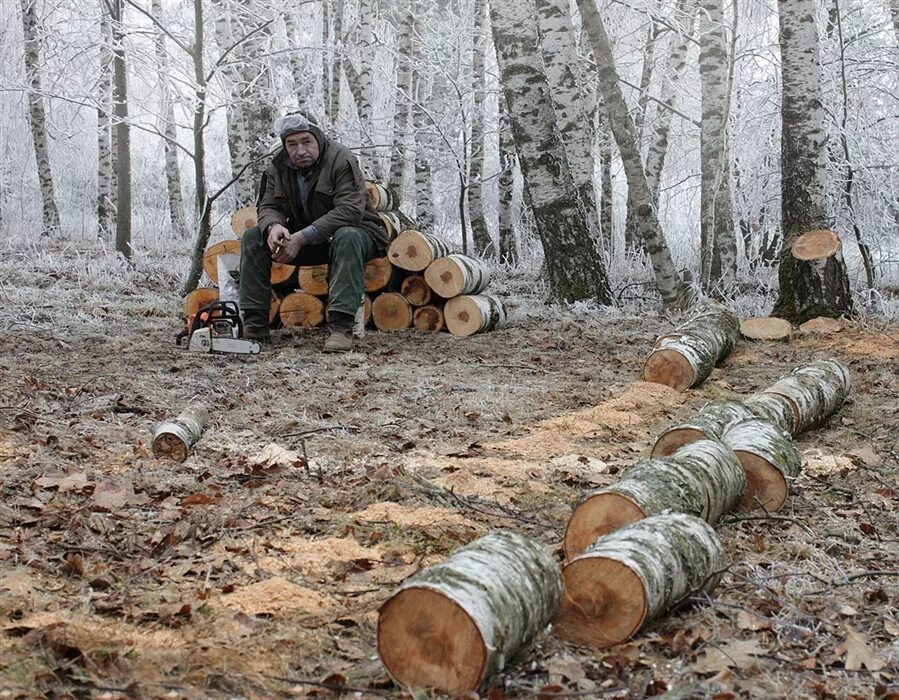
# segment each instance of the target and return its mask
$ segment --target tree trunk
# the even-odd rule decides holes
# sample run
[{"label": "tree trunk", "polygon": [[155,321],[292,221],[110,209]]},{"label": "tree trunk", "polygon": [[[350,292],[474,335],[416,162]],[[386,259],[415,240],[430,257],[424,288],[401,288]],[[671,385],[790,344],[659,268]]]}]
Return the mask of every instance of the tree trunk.
[{"label": "tree trunk", "polygon": [[111,18],[111,25],[113,41],[113,70],[115,130],[116,210],[116,237],[115,248],[127,261],[132,259],[132,203],[130,131],[128,116],[127,68],[125,56],[123,15],[124,5],[122,0],[113,0],[112,6],[114,14]]},{"label": "tree trunk", "polygon": [[333,43],[333,56],[331,72],[331,84],[329,92],[330,100],[328,111],[332,126],[338,126],[340,113],[340,97],[341,79],[343,71],[344,50],[343,24],[345,5],[345,0],[334,0],[331,15],[334,36]]},{"label": "tree trunk", "polygon": [[97,105],[98,161],[97,214],[98,236],[104,238],[111,236],[115,225],[115,197],[116,187],[114,175],[111,115],[113,103],[112,58],[110,49],[111,35],[109,17],[101,1],[99,56],[97,91]]},{"label": "tree trunk", "polygon": [[[600,133],[598,151],[601,162],[601,176],[599,214],[601,237],[601,246],[609,253],[613,252],[614,242],[613,219],[613,199],[612,162],[613,154],[611,144],[612,137],[606,128],[602,127],[598,130]],[[600,115],[600,120],[605,119],[605,115]]]},{"label": "tree trunk", "polygon": [[431,181],[431,171],[429,147],[430,143],[430,137],[425,110],[425,104],[428,99],[427,78],[422,75],[420,71],[416,70],[413,80],[416,86],[415,91],[415,100],[413,104],[413,129],[415,136],[414,160],[415,182],[415,217],[418,224],[425,231],[432,230],[435,222]]},{"label": "tree trunk", "polygon": [[[513,219],[513,198],[514,174],[516,159],[514,142],[512,138],[508,118],[505,114],[501,114],[499,128],[500,143],[501,171],[499,179],[499,207],[498,220],[499,260],[508,264],[517,264],[518,256]],[[500,99],[501,108],[505,107],[504,100]]]},{"label": "tree trunk", "polygon": [[[298,110],[312,122],[322,127],[326,126],[321,117],[312,106],[311,97],[313,87],[308,78],[312,71],[309,61],[301,60],[301,52],[293,48],[303,43],[295,17],[295,10],[290,9],[281,13],[284,21],[285,32],[288,46],[288,58],[294,85],[294,89],[297,99]],[[323,65],[327,68],[327,58],[323,55]],[[262,134],[269,134],[268,126]],[[324,1],[323,6],[328,4]]]},{"label": "tree trunk", "polygon": [[739,329],[739,320],[723,306],[714,302],[704,302],[690,311],[686,320],[675,328],[673,332],[662,336],[658,339],[644,366],[643,375],[645,381],[664,384],[680,391],[702,383],[710,374],[715,365],[730,353],[738,339]]},{"label": "tree trunk", "polygon": [[848,368],[836,359],[818,361],[796,369],[767,389],[765,393],[778,394],[788,399],[795,413],[795,421],[791,432],[795,435],[813,426],[823,422],[839,410],[852,389],[852,381]]},{"label": "tree trunk", "polygon": [[558,300],[572,301],[592,299],[611,305],[612,298],[604,266],[589,232],[557,128],[541,57],[534,49],[538,35],[533,3],[514,0],[495,0],[490,5],[493,34],[506,102],[508,106],[513,134],[543,249],[552,295]]},{"label": "tree trunk", "polygon": [[414,49],[413,38],[417,30],[415,13],[417,5],[416,0],[404,0],[405,10],[396,30],[398,35],[397,74],[396,83],[398,88],[394,113],[393,138],[393,148],[391,153],[388,180],[401,195],[405,190],[403,179],[406,167],[407,135],[410,125],[410,106],[413,99],[413,77],[412,64],[414,60]]},{"label": "tree trunk", "polygon": [[321,4],[322,10],[322,32],[321,36],[322,58],[321,86],[322,92],[322,118],[321,127],[325,127],[333,122],[330,110],[331,92],[331,66],[333,62],[333,49],[331,37],[330,0],[322,0]]},{"label": "tree trunk", "polygon": [[399,234],[390,244],[387,257],[393,265],[399,269],[416,272],[424,271],[434,260],[449,255],[450,250],[448,245],[436,236],[414,230],[406,230]]},{"label": "tree trunk", "polygon": [[595,540],[587,550],[566,564],[562,573],[564,594],[561,609],[553,624],[554,631],[561,638],[579,645],[603,648],[620,643],[633,636],[648,623],[692,595],[711,592],[717,584],[726,562],[723,544],[713,529],[699,518],[673,513],[650,517]]},{"label": "tree trunk", "polygon": [[458,550],[443,563],[423,570],[406,580],[379,610],[377,644],[380,657],[391,676],[404,688],[433,689],[457,696],[474,693],[540,633],[557,612],[563,595],[559,567],[543,546],[515,532],[500,529]]},{"label": "tree trunk", "polygon": [[455,336],[464,337],[474,334],[493,330],[505,324],[507,316],[505,308],[501,300],[490,294],[456,296],[448,300],[443,310],[447,329]]},{"label": "tree trunk", "polygon": [[437,294],[446,299],[461,295],[477,294],[484,290],[489,283],[491,275],[489,266],[485,261],[460,254],[452,254],[434,260],[424,272],[424,277],[429,287]]},{"label": "tree trunk", "polygon": [[751,419],[756,417],[747,406],[739,402],[720,402],[707,405],[690,419],[667,430],[659,436],[651,452],[651,457],[655,458],[669,456],[682,446],[700,439],[713,439],[720,440],[726,427],[733,422]]},{"label": "tree trunk", "polygon": [[387,292],[379,295],[373,300],[372,311],[372,318],[379,331],[386,332],[408,329],[412,324],[413,308],[402,294],[393,292]]},{"label": "tree trunk", "polygon": [[485,0],[475,0],[474,10],[475,16],[475,31],[473,42],[472,72],[473,76],[473,94],[471,140],[471,175],[469,179],[468,199],[470,222],[475,255],[492,258],[496,255],[494,245],[489,233],[483,207],[483,186],[485,159],[484,125],[486,117],[484,108],[486,85],[485,60],[485,46],[489,43],[485,31],[486,13]]},{"label": "tree trunk", "polygon": [[281,301],[279,311],[280,320],[284,327],[300,327],[306,329],[317,327],[324,322],[325,306],[323,301],[317,297],[302,291],[298,291],[287,295]]},{"label": "tree trunk", "polygon": [[60,218],[55,198],[46,124],[40,68],[41,64],[41,39],[39,35],[40,28],[36,13],[34,0],[20,0],[24,41],[24,58],[26,81],[28,85],[28,115],[42,199],[42,235],[58,236],[60,229]]}]

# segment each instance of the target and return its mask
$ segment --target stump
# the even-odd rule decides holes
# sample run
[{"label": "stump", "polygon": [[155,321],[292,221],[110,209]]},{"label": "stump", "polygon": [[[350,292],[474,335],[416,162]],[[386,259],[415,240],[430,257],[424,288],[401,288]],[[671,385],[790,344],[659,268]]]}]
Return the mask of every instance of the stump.
[{"label": "stump", "polygon": [[455,336],[465,337],[476,333],[490,331],[504,324],[507,317],[504,305],[497,297],[489,294],[470,296],[460,296],[449,299],[444,306],[444,314],[446,327]]},{"label": "stump", "polygon": [[843,329],[843,323],[839,320],[827,317],[817,317],[807,321],[799,326],[799,330],[804,333],[818,333],[827,335],[839,332]]},{"label": "stump", "polygon": [[191,450],[201,437],[208,421],[208,412],[201,404],[187,407],[172,420],[161,423],[155,430],[152,445],[153,454],[158,458],[169,458],[179,462],[184,462],[189,455]]},{"label": "stump", "polygon": [[782,395],[763,392],[752,396],[745,400],[745,404],[756,417],[769,422],[781,430],[791,434],[795,432],[797,421],[796,415],[791,401]]},{"label": "stump", "polygon": [[387,287],[391,279],[393,271],[393,267],[386,257],[375,258],[367,262],[364,269],[364,291],[370,293],[381,291]]},{"label": "stump", "polygon": [[413,314],[412,308],[408,301],[399,293],[390,292],[381,294],[375,298],[372,304],[372,318],[376,327],[383,332],[402,330],[411,327]]},{"label": "stump", "polygon": [[258,226],[257,210],[255,206],[248,206],[240,209],[232,215],[231,226],[235,234],[241,239],[246,229],[252,228]]},{"label": "stump", "polygon": [[398,234],[390,244],[388,250],[388,258],[393,265],[401,269],[416,272],[424,271],[434,260],[449,254],[449,248],[447,244],[435,236],[415,230],[405,230]]},{"label": "stump", "polygon": [[423,276],[418,274],[411,274],[402,281],[400,291],[410,304],[417,307],[430,304],[433,295]]},{"label": "stump", "polygon": [[438,305],[425,305],[415,309],[412,321],[414,327],[420,330],[430,332],[440,332],[445,326],[445,319],[443,311]]},{"label": "stump", "polygon": [[787,321],[783,319],[775,317],[756,317],[741,321],[740,326],[740,333],[747,338],[757,340],[785,340],[789,339],[792,329],[792,325]]},{"label": "stump", "polygon": [[797,369],[768,388],[765,393],[779,394],[788,400],[794,411],[796,418],[795,425],[792,431],[794,435],[824,421],[839,410],[852,388],[851,377],[848,368],[838,361],[833,359],[817,361]]},{"label": "stump", "polygon": [[326,264],[311,266],[300,266],[298,270],[298,283],[301,290],[309,294],[316,296],[323,296],[327,295],[329,287],[328,280],[328,265]]},{"label": "stump", "polygon": [[377,630],[377,647],[381,659],[390,674],[400,686],[415,689],[434,689],[455,696],[474,693],[540,633],[558,611],[562,593],[559,568],[548,552],[539,544],[515,532],[503,530],[489,534],[458,550],[444,562],[419,572],[405,581],[380,609]]},{"label": "stump", "polygon": [[697,414],[686,422],[677,425],[663,433],[657,440],[651,452],[653,458],[671,455],[681,446],[700,439],[720,439],[727,425],[736,420],[744,420],[755,416],[751,410],[743,404],[736,402],[721,402],[707,405]]},{"label": "stump", "polygon": [[447,256],[435,259],[425,270],[425,278],[429,287],[438,295],[447,299],[461,295],[476,295],[483,291],[490,282],[490,270],[488,264],[483,260],[459,254],[451,254]]},{"label": "stump", "polygon": [[287,295],[282,299],[278,314],[284,327],[301,327],[307,329],[321,325],[324,319],[325,306],[321,299],[305,292],[299,291]]},{"label": "stump", "polygon": [[790,435],[767,421],[755,419],[731,423],[724,431],[722,441],[734,450],[746,476],[746,486],[740,505],[740,510],[747,511],[762,508],[768,511],[777,511],[783,506],[789,493],[789,482],[798,477],[802,464],[801,456]]},{"label": "stump", "polygon": [[647,518],[599,538],[563,568],[563,600],[559,613],[553,623],[553,629],[560,638],[578,644],[601,648],[612,646],[630,638],[648,623],[692,594],[699,592],[710,593],[716,585],[725,566],[724,547],[714,531],[704,520],[689,515],[672,513]]},{"label": "stump", "polygon": [[739,320],[722,305],[715,302],[706,301],[691,309],[688,319],[678,326],[673,333],[660,336],[645,363],[643,373],[645,381],[663,384],[682,391],[702,383],[711,373],[714,366],[730,353],[737,339],[739,327]]},{"label": "stump", "polygon": [[842,254],[842,242],[835,231],[821,229],[806,232],[796,238],[791,248],[795,268],[792,281],[796,315],[801,322],[817,316],[838,316],[852,309],[852,303],[848,277]]}]

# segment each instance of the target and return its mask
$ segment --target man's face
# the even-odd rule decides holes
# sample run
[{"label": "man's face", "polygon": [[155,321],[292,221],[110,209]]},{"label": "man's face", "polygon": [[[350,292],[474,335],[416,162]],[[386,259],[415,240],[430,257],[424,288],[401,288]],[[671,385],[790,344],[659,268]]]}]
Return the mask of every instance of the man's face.
[{"label": "man's face", "polygon": [[320,153],[320,149],[317,141],[311,132],[300,132],[286,137],[285,142],[285,147],[292,162],[296,167],[304,169],[312,167],[319,157]]}]

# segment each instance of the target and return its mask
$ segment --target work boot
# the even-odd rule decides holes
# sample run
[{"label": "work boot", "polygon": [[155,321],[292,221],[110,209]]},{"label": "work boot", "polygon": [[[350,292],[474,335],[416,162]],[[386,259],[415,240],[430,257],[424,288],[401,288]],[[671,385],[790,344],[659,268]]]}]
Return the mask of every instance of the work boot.
[{"label": "work boot", "polygon": [[243,337],[246,339],[266,342],[270,340],[271,336],[269,324],[269,314],[267,310],[251,309],[245,309],[243,313]]},{"label": "work boot", "polygon": [[328,326],[330,334],[323,347],[323,352],[331,353],[347,352],[353,350],[353,338],[354,316],[338,312],[328,312]]}]

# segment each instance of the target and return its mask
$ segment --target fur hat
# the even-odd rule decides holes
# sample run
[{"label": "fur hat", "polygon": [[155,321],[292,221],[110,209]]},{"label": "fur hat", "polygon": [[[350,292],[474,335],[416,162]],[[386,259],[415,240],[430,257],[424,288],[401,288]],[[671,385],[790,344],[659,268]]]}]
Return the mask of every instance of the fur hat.
[{"label": "fur hat", "polygon": [[292,134],[313,130],[309,121],[304,115],[298,113],[292,113],[277,118],[274,123],[274,131],[283,143],[286,138]]}]

